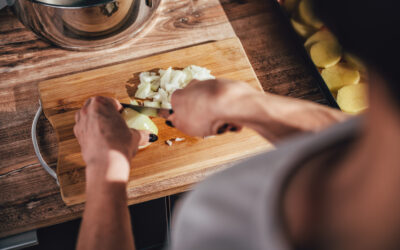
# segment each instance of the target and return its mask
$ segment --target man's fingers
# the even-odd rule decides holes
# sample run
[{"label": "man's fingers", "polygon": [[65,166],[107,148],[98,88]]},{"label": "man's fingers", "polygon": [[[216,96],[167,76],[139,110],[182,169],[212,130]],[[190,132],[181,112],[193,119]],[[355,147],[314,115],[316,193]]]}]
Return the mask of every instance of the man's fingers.
[{"label": "man's fingers", "polygon": [[78,137],[78,128],[76,124],[73,128],[73,130],[75,137]]},{"label": "man's fingers", "polygon": [[165,123],[170,127],[175,127],[173,120],[174,121],[175,121],[176,115],[177,114],[172,114],[167,117],[169,118],[167,118]]},{"label": "man's fingers", "polygon": [[231,124],[230,125],[228,129],[229,131],[234,132],[240,132],[242,130],[243,126],[239,125]]},{"label": "man's fingers", "polygon": [[119,101],[113,98],[101,96],[97,96],[93,98],[95,99],[94,100],[99,103],[104,104],[104,105],[109,107],[112,106],[118,111],[121,111],[123,108]]},{"label": "man's fingers", "polygon": [[175,107],[176,103],[179,99],[179,98],[183,91],[182,89],[178,89],[174,91],[171,96],[171,103],[172,107]]},{"label": "man's fingers", "polygon": [[202,82],[196,79],[194,79],[190,81],[188,85],[189,87],[189,85],[193,85],[199,82]]},{"label": "man's fingers", "polygon": [[87,114],[88,108],[93,99],[93,97],[92,97],[88,99],[87,99],[81,109],[81,110],[83,114]]},{"label": "man's fingers", "polygon": [[131,129],[134,139],[138,144],[138,146],[145,146],[149,144],[158,140],[158,136],[148,131],[143,130],[139,130]]},{"label": "man's fingers", "polygon": [[114,104],[115,104],[118,111],[121,112],[123,110],[123,106],[121,104],[117,99],[113,98],[112,98],[114,102]]},{"label": "man's fingers", "polygon": [[78,123],[80,119],[80,110],[78,110],[75,114],[75,122]]},{"label": "man's fingers", "polygon": [[93,98],[90,98],[86,100],[83,107],[86,108],[91,102]]}]

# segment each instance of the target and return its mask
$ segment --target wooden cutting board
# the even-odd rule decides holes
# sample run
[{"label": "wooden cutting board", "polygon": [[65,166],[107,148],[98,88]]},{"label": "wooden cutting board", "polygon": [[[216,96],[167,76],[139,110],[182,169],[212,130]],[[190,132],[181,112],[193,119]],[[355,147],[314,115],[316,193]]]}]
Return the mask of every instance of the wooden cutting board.
[{"label": "wooden cutting board", "polygon": [[[248,60],[240,42],[236,37],[226,40],[211,42],[199,45],[114,65],[49,80],[39,83],[39,90],[44,112],[57,134],[59,145],[57,171],[63,200],[68,205],[85,202],[85,164],[81,156],[79,145],[73,133],[74,115],[87,98],[98,95],[108,96],[116,98],[122,102],[128,103],[134,93],[135,87],[139,82],[138,73],[158,68],[166,68],[170,66],[181,68],[193,64],[208,68],[217,77],[241,80],[262,91],[260,84]],[[239,133],[229,133],[208,139],[189,137],[176,130],[165,125],[165,120],[156,117],[154,121],[159,129],[159,140],[149,147],[139,152],[133,160],[128,187],[128,195],[130,203],[148,200],[167,194],[186,189],[195,182],[204,178],[204,170],[267,150],[271,148],[271,144],[249,129],[245,129]],[[182,136],[187,140],[180,142],[174,142],[172,146],[166,145],[165,140]],[[196,179],[189,177],[191,173],[198,175]]]}]

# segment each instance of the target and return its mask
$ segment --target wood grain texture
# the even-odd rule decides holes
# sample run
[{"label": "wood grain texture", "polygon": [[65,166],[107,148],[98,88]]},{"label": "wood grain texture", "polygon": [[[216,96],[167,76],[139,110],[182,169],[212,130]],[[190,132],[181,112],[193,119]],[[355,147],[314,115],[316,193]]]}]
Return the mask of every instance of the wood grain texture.
[{"label": "wood grain texture", "polygon": [[[39,96],[37,86],[39,81],[75,72],[71,70],[71,66],[79,71],[107,65],[108,57],[127,57],[127,55],[109,55],[96,55],[93,59],[90,54],[80,58],[78,53],[62,50],[40,40],[14,17],[9,9],[2,9],[0,13],[0,237],[69,220],[80,216],[83,209],[82,205],[66,207],[61,198],[59,190],[54,181],[38,164],[31,142],[30,133],[31,122],[38,106]],[[259,80],[265,90],[280,94],[314,101],[326,104],[326,100],[318,87],[318,81],[312,76],[310,67],[305,63],[303,51],[299,49],[302,44],[298,44],[288,22],[279,10],[274,0],[221,0],[222,5],[236,34],[240,39]],[[173,25],[177,25],[179,39],[184,39],[186,32],[199,33],[198,36],[219,36],[220,29],[212,30],[227,24],[226,16],[220,7],[214,5],[214,12],[203,12],[199,15],[190,15],[182,9],[174,11],[172,6],[163,13],[165,26],[170,28],[168,36],[176,36]],[[43,114],[38,125],[38,132],[42,154],[49,163],[56,165],[58,147],[55,133]],[[220,169],[218,166],[215,170],[200,171],[191,175],[168,180],[160,184],[165,191],[170,183],[192,183],[204,178],[204,176]],[[207,6],[211,7],[218,1],[208,0]],[[203,26],[207,27],[208,32],[200,32]],[[96,60],[97,56],[101,58],[94,64],[87,63]],[[178,191],[169,190],[164,194],[171,194]],[[79,64],[78,69],[67,64]],[[54,60],[59,60],[65,62],[56,64]],[[54,63],[46,63],[48,57]],[[190,20],[189,24],[184,24],[185,20]],[[202,1],[198,1],[201,10]],[[174,46],[180,47],[178,43]]]},{"label": "wood grain texture", "polygon": [[[103,50],[83,52],[61,50],[37,39],[33,40],[34,36],[23,29],[19,32],[15,32],[13,25],[7,22],[1,26],[0,32],[11,34],[2,38],[2,44],[8,46],[1,53],[0,69],[3,79],[7,79],[9,85],[22,82],[40,80],[103,66],[178,48],[213,40],[218,40],[233,37],[234,33],[218,0],[201,0],[195,1],[194,8],[190,7],[189,0],[168,0],[162,2],[152,22],[133,39],[119,46]],[[22,57],[18,52],[26,50],[34,52],[32,53],[24,53]],[[19,74],[22,66],[25,74]],[[47,53],[34,53],[45,50]]]},{"label": "wood grain texture", "polygon": [[[44,112],[56,131],[59,143],[57,170],[63,200],[68,205],[74,205],[85,201],[85,164],[81,156],[79,145],[73,133],[74,119],[75,113],[89,97],[100,95],[114,97],[122,102],[129,103],[129,89],[134,88],[139,84],[138,73],[153,70],[155,66],[165,69],[171,67],[183,68],[192,64],[210,69],[215,77],[239,80],[246,82],[262,92],[262,87],[258,81],[238,38],[231,38],[225,40],[203,44],[153,56],[93,70],[44,81],[39,84],[39,90]],[[160,192],[160,182],[216,166],[249,156],[272,148],[271,144],[251,130],[245,129],[239,133],[230,133],[212,138],[205,139],[186,136],[176,129],[167,126],[164,119],[156,118],[154,120],[159,129],[159,140],[137,154],[131,162],[132,167],[128,184],[128,199],[152,197],[154,193]],[[166,140],[179,137],[186,140],[182,142],[176,142],[170,147],[165,144]],[[166,188],[171,189],[178,189],[183,185],[178,182]],[[140,189],[144,186],[149,186],[144,193],[131,190]]]}]

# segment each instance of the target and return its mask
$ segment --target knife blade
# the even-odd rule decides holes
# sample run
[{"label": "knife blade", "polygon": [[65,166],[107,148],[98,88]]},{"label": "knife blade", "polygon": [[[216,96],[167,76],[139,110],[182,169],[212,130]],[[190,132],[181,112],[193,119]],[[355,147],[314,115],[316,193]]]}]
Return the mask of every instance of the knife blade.
[{"label": "knife blade", "polygon": [[121,103],[121,105],[125,108],[129,108],[134,110],[142,114],[153,117],[160,117],[166,119],[167,119],[170,114],[172,114],[172,109],[148,107],[137,105]]}]

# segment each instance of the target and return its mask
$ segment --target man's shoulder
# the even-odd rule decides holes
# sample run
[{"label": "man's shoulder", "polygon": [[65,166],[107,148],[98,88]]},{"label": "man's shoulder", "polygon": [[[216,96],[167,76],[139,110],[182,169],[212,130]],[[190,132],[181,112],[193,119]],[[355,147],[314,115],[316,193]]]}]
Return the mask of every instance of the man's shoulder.
[{"label": "man's shoulder", "polygon": [[[283,142],[270,152],[263,153],[242,161],[235,165],[208,178],[198,185],[194,189],[183,201],[175,217],[175,227],[172,232],[176,238],[174,241],[191,244],[199,239],[208,240],[213,239],[215,244],[233,243],[229,246],[247,246],[257,244],[263,244],[268,228],[279,228],[279,223],[275,214],[284,181],[290,173],[304,157],[347,137],[352,133],[357,125],[350,121],[350,123],[339,124],[318,134],[304,134]],[[283,244],[281,239],[282,235],[278,234],[274,236],[277,240],[276,245]],[[195,232],[196,236],[192,240],[190,232]],[[279,231],[272,231],[267,235],[273,235]],[[268,241],[275,241],[271,236]],[[233,249],[240,249],[240,247],[234,247]]]}]

